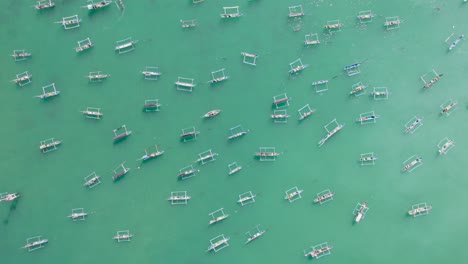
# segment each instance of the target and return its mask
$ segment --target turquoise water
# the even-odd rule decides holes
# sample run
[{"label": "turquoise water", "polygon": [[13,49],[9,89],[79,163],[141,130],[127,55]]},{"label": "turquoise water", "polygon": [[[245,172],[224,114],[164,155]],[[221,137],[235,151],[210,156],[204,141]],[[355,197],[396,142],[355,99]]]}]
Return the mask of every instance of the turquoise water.
[{"label": "turquoise water", "polygon": [[[468,256],[461,246],[465,245],[467,213],[460,210],[467,199],[464,159],[468,145],[464,140],[467,95],[465,91],[467,48],[464,40],[450,53],[444,40],[452,33],[456,36],[468,32],[464,17],[467,7],[460,1],[290,1],[286,2],[250,1],[208,1],[195,5],[185,1],[127,1],[124,13],[114,6],[91,14],[81,8],[83,1],[58,1],[54,10],[35,12],[30,1],[4,1],[0,3],[1,67],[3,125],[0,136],[4,139],[0,163],[0,192],[20,192],[22,196],[16,203],[0,203],[0,254],[3,263],[95,263],[99,262],[120,263],[304,263],[303,249],[326,241],[333,246],[332,255],[320,259],[320,263],[393,263],[395,259],[402,263],[420,263],[459,262]],[[287,124],[274,124],[270,118],[272,97],[283,93],[292,98],[287,109],[291,116]],[[327,134],[323,127],[334,118],[347,125],[319,149],[316,143]],[[215,254],[205,252],[210,239],[220,234],[230,237],[230,246]],[[275,162],[258,162],[253,155],[262,146],[273,147],[282,154]],[[27,238],[37,235],[50,239],[45,248],[31,253],[21,248]],[[192,197],[187,206],[171,206],[166,200],[171,191],[185,191]],[[139,40],[134,51],[120,55],[114,52],[115,42],[128,37]],[[423,92],[420,77],[433,69],[445,75],[435,85]],[[143,164],[136,161],[154,143],[167,152],[161,157]],[[39,142],[50,137],[64,140],[58,150],[43,155],[38,149]],[[428,216],[413,218],[406,215],[412,204],[426,202],[433,207]],[[66,30],[53,22],[75,14],[82,18],[81,28]],[[173,83],[180,77],[195,78],[197,85],[192,93],[177,91]],[[46,102],[34,97],[48,83],[54,83],[61,94]],[[423,165],[410,173],[401,173],[402,162],[414,154],[423,158]],[[238,19],[220,20],[221,7],[239,5],[244,16]],[[360,224],[354,224],[352,212],[356,204],[367,200],[370,210]],[[119,145],[112,142],[113,129],[124,124],[134,133]],[[322,206],[312,204],[315,194],[328,188],[336,193],[334,200]],[[362,126],[354,122],[360,113],[369,111],[381,115],[376,124]],[[145,81],[140,72],[147,66],[158,66],[163,74],[159,81]],[[179,137],[181,129],[192,126],[201,132],[197,141],[182,143]],[[86,120],[80,112],[88,106],[100,107],[105,115],[102,120]],[[415,115],[423,117],[423,126],[413,134],[404,134],[404,124]],[[387,101],[373,101],[369,95],[372,87],[388,87],[391,93]],[[176,181],[179,169],[191,164],[201,172],[186,181]],[[436,144],[445,137],[453,139],[456,146],[445,156],[438,155]],[[27,70],[33,75],[33,82],[23,87],[10,83],[15,75]],[[198,154],[209,149],[219,154],[216,161],[203,165],[195,164]],[[245,232],[258,225],[268,230],[265,235],[247,245]],[[34,53],[30,60],[15,63],[8,55],[15,49],[25,49]],[[83,222],[74,222],[67,218],[73,208],[82,208],[93,213]],[[125,160],[130,172],[120,181],[112,183],[112,170]],[[83,178],[93,171],[100,175],[102,183],[91,190],[83,187]],[[141,108],[145,100],[155,98],[162,104],[160,113],[144,113]],[[117,243],[111,239],[118,230],[128,229],[135,235],[131,243]],[[344,23],[342,31],[330,36],[322,28],[327,21],[337,19]],[[292,78],[288,74],[289,64],[299,58],[310,67]],[[231,78],[227,81],[210,87],[211,72],[223,68]],[[222,207],[230,218],[209,227],[209,213]],[[304,190],[301,200],[289,203],[283,199],[285,191],[295,186]],[[386,16],[398,16],[404,21],[399,29],[387,32],[383,26]],[[366,26],[358,24],[355,17],[360,10],[372,10],[377,16]],[[359,154],[374,151],[378,157],[375,166],[359,166]],[[228,142],[229,128],[240,125],[251,132],[242,138]],[[96,46],[81,54],[75,54],[76,41],[90,37]],[[302,4],[306,16],[300,19],[287,19],[288,6]],[[89,83],[84,75],[99,70],[112,76],[101,83]],[[243,207],[237,204],[238,195],[247,191],[257,194],[256,202]],[[348,95],[352,85],[360,81],[368,86],[366,95],[354,98]],[[318,111],[302,122],[298,122],[297,110],[307,103]],[[440,115],[440,105],[450,99],[457,100],[459,104],[450,116]],[[316,47],[304,48],[304,34],[318,33],[322,43]],[[256,67],[242,64],[241,51],[260,54]],[[329,90],[321,94],[314,93],[311,81],[329,79]],[[348,77],[343,70],[343,66],[362,61],[361,74]],[[189,30],[180,28],[180,19],[197,19],[198,26]],[[229,177],[227,165],[237,161],[244,169]],[[210,109],[223,109],[219,116],[206,120],[199,118]]]}]

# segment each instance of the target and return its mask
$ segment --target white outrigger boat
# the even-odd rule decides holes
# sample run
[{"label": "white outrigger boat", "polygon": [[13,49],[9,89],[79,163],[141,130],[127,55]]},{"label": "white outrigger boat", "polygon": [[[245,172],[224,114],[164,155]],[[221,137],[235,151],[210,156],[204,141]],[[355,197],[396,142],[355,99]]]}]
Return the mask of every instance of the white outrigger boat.
[{"label": "white outrigger boat", "polygon": [[250,131],[248,130],[244,130],[246,131],[241,131],[237,133],[233,134],[227,138],[230,139],[228,140],[240,137],[248,133]]},{"label": "white outrigger boat", "polygon": [[463,39],[464,35],[461,35],[450,45],[449,50],[451,50]]},{"label": "white outrigger boat", "polygon": [[0,202],[5,201],[12,201],[20,197],[19,193],[11,193],[9,194],[8,193],[4,194],[4,195],[0,197]]},{"label": "white outrigger boat", "polygon": [[90,186],[94,185],[98,180],[99,182],[100,177],[97,175],[95,175],[84,183],[84,186]]},{"label": "white outrigger boat", "polygon": [[447,142],[439,148],[438,152],[440,153],[438,154],[446,154],[447,151],[448,153],[448,149],[454,145],[454,141],[452,140],[447,140]]},{"label": "white outrigger boat", "polygon": [[154,152],[147,154],[149,153],[147,153],[140,158],[139,160],[146,161],[153,158],[163,155],[166,152],[164,151],[159,151],[159,150]]},{"label": "white outrigger boat", "polygon": [[318,197],[313,200],[314,203],[319,203],[330,198],[334,196],[335,193],[331,192],[329,192],[325,194]]},{"label": "white outrigger boat", "polygon": [[452,101],[451,103],[446,106],[442,109],[441,113],[444,114],[448,113],[451,109],[457,105],[457,102],[456,101]]},{"label": "white outrigger boat", "polygon": [[27,73],[22,76],[19,76],[16,78],[12,80],[12,82],[17,83],[21,83],[27,80],[30,80],[32,78],[32,74],[25,72]]},{"label": "white outrigger boat", "polygon": [[87,216],[89,214],[84,212],[83,212],[79,212],[77,213],[73,213],[68,216],[69,218],[74,219],[83,218]]},{"label": "white outrigger boat", "polygon": [[96,3],[91,2],[90,4],[81,7],[86,8],[89,10],[95,10],[103,8],[110,5],[112,2],[113,1],[103,0]]},{"label": "white outrigger boat", "polygon": [[298,195],[299,195],[304,191],[302,190],[297,190],[295,191],[290,193],[286,195],[285,195],[284,199],[287,200],[289,200],[293,198]]},{"label": "white outrigger boat", "polygon": [[14,53],[10,55],[16,60],[22,60],[32,56],[32,53],[31,52],[21,51],[18,53],[14,52]]},{"label": "white outrigger boat", "polygon": [[372,96],[385,96],[389,95],[389,92],[387,91],[374,91],[369,94]]},{"label": "white outrigger boat", "polygon": [[197,172],[199,170],[193,169],[188,169],[190,170],[183,171],[178,174],[179,179],[180,178],[183,178],[187,176],[191,175]]},{"label": "white outrigger boat", "polygon": [[171,201],[183,201],[190,200],[191,198],[191,197],[187,195],[181,196],[173,195],[175,196],[171,196],[166,200]]},{"label": "white outrigger boat", "polygon": [[411,162],[407,164],[402,168],[402,172],[406,171],[410,169],[414,166],[423,161],[422,160],[421,158],[417,158],[411,161]]},{"label": "white outrigger boat", "polygon": [[336,127],[326,135],[327,136],[319,141],[319,146],[321,146],[330,138],[344,127],[344,124],[340,124]]},{"label": "white outrigger boat", "polygon": [[439,74],[437,75],[432,79],[428,82],[426,82],[422,88],[424,88],[422,89],[428,88],[438,81],[443,75],[444,74]]},{"label": "white outrigger boat", "polygon": [[365,212],[364,211],[367,207],[367,202],[363,202],[358,210],[357,209],[355,220],[356,224],[357,222],[358,224],[363,217]]},{"label": "white outrigger boat", "polygon": [[289,117],[289,115],[285,114],[272,114],[271,117],[273,119],[284,119]]},{"label": "white outrigger boat", "polygon": [[39,247],[49,242],[48,241],[47,239],[41,239],[30,243],[28,243],[24,246],[21,248],[25,248],[29,249],[34,248],[39,246]]},{"label": "white outrigger boat", "polygon": [[402,20],[398,19],[395,20],[387,21],[384,23],[384,26],[388,27],[389,26],[393,26],[398,25],[403,22]]},{"label": "white outrigger boat", "polygon": [[55,3],[50,0],[49,1],[43,0],[37,1],[37,4],[33,7],[37,10],[47,9],[55,7]]},{"label": "white outrigger boat", "polygon": [[99,111],[95,111],[89,109],[83,110],[80,112],[87,116],[91,116],[97,119],[98,119],[103,116],[103,115],[104,114]]},{"label": "white outrigger boat", "polygon": [[422,119],[423,118],[416,118],[414,122],[409,125],[405,130],[406,133],[409,132],[419,124],[421,123]]},{"label": "white outrigger boat", "polygon": [[377,157],[376,157],[372,155],[373,156],[368,156],[360,158],[361,163],[362,162],[366,162],[373,161],[377,160]]},{"label": "white outrigger boat", "polygon": [[341,23],[336,23],[332,24],[326,24],[324,27],[324,28],[329,30],[332,29],[336,29],[341,27],[344,25]]},{"label": "white outrigger boat", "polygon": [[228,175],[231,175],[241,170],[243,168],[241,166],[237,166],[237,167],[229,171]]},{"label": "white outrigger boat", "polygon": [[360,85],[351,90],[349,94],[352,95],[353,95],[365,89],[367,87],[364,85]]},{"label": "white outrigger boat", "polygon": [[299,65],[296,67],[290,69],[289,72],[291,74],[297,73],[303,70],[309,66],[306,64],[303,65]]},{"label": "white outrigger boat", "polygon": [[254,194],[246,196],[245,196],[239,199],[237,202],[242,204],[243,203],[250,200],[254,199],[257,196]]},{"label": "white outrigger boat", "polygon": [[210,152],[210,153],[204,156],[201,156],[198,160],[197,158],[196,162],[202,162],[208,159],[209,159],[213,158],[219,154],[215,153]]},{"label": "white outrigger boat", "polygon": [[256,152],[255,155],[257,157],[275,157],[280,155],[279,153],[275,152]]},{"label": "white outrigger boat", "polygon": [[62,142],[62,140],[58,140],[48,143],[41,144],[39,148],[42,151],[47,150],[47,149],[56,147],[56,146],[61,144]]},{"label": "white outrigger boat", "polygon": [[408,214],[412,216],[415,216],[417,214],[422,214],[427,212],[432,209],[432,207],[427,205],[423,207],[419,207],[408,211]]},{"label": "white outrigger boat", "polygon": [[364,116],[356,119],[356,122],[365,122],[369,121],[374,120],[380,117],[379,115],[367,115],[369,116]]},{"label": "white outrigger boat", "polygon": [[301,114],[299,120],[303,120],[314,113],[316,110],[314,109],[312,109],[308,111]]},{"label": "white outrigger boat", "polygon": [[213,80],[211,80],[207,82],[213,84],[216,83],[221,82],[226,80],[229,79],[229,76],[225,76],[226,75],[216,78],[211,79]]},{"label": "white outrigger boat", "polygon": [[201,117],[206,118],[207,118],[215,116],[219,114],[222,110],[216,109],[214,110],[212,110],[208,112]]},{"label": "white outrigger boat", "polygon": [[326,252],[332,249],[333,247],[328,245],[324,247],[318,249],[312,250],[304,254],[306,256],[304,257],[312,256],[310,257],[315,258],[320,254],[324,252]]},{"label": "white outrigger boat", "polygon": [[40,95],[34,96],[41,99],[45,99],[56,96],[60,94],[60,91],[55,90],[47,93],[44,93]]},{"label": "white outrigger boat", "polygon": [[244,243],[247,244],[255,239],[256,239],[262,235],[267,231],[265,230],[259,230],[259,231],[249,237],[248,238],[246,242]]},{"label": "white outrigger boat", "polygon": [[227,243],[228,242],[230,238],[228,237],[226,238],[224,238],[220,240],[215,243],[212,244],[208,247],[207,252],[212,250],[216,250],[216,248],[222,245]]},{"label": "white outrigger boat", "polygon": [[84,77],[88,78],[91,81],[93,81],[105,79],[111,76],[110,74],[106,74],[98,73],[94,74],[90,73],[90,74]]},{"label": "white outrigger boat", "polygon": [[357,19],[362,20],[367,20],[372,18],[375,17],[375,14],[369,13],[364,13],[366,14],[361,14],[357,16]]},{"label": "white outrigger boat", "polygon": [[150,71],[146,70],[141,72],[145,77],[156,77],[161,76],[161,72],[155,71]]},{"label": "white outrigger boat", "polygon": [[219,222],[229,217],[229,214],[224,214],[219,216],[215,218],[213,218],[213,219],[209,221],[209,225]]},{"label": "white outrigger boat", "polygon": [[119,234],[115,236],[114,235],[113,239],[118,240],[128,240],[132,238],[134,236],[131,234]]}]

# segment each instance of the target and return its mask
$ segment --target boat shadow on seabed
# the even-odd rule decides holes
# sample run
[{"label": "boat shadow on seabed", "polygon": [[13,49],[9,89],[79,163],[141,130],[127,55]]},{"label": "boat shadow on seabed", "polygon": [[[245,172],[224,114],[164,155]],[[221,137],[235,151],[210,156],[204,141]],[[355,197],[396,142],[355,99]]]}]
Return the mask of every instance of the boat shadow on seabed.
[{"label": "boat shadow on seabed", "polygon": [[9,219],[13,212],[16,210],[19,199],[14,199],[16,200],[12,201],[10,206],[8,215],[6,217],[3,221],[3,224],[6,225],[9,223]]}]

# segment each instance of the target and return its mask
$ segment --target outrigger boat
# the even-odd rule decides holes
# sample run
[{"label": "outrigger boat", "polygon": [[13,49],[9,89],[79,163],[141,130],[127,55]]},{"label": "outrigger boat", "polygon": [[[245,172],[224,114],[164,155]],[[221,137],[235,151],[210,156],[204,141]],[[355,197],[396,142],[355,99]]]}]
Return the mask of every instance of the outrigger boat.
[{"label": "outrigger boat", "polygon": [[347,71],[354,68],[358,67],[361,65],[358,63],[353,64],[349,65],[343,68],[345,69],[343,70]]},{"label": "outrigger boat", "polygon": [[32,78],[32,74],[28,73],[27,74],[20,77],[18,77],[12,80],[12,82],[19,83],[24,82],[22,81],[30,80],[28,79]]},{"label": "outrigger boat", "polygon": [[213,250],[214,250],[219,246],[228,242],[230,238],[228,237],[226,238],[224,238],[220,240],[213,244],[212,244],[208,247],[207,252]]},{"label": "outrigger boat", "polygon": [[318,80],[320,81],[316,81],[312,82],[312,85],[317,85],[324,84],[330,82],[327,80]]},{"label": "outrigger boat", "polygon": [[37,1],[37,4],[33,7],[37,10],[46,9],[50,8],[55,7],[55,3],[50,0],[48,1]]},{"label": "outrigger boat", "polygon": [[196,172],[198,171],[194,169],[189,169],[191,170],[187,170],[179,173],[178,176],[179,178],[183,178],[187,176],[195,173]]},{"label": "outrigger boat", "polygon": [[290,69],[289,72],[291,74],[297,73],[303,70],[309,66],[306,64],[302,65],[298,65],[297,67],[293,68]]},{"label": "outrigger boat", "polygon": [[251,200],[257,196],[254,194],[240,198],[240,199],[236,202],[241,203]]},{"label": "outrigger boat", "polygon": [[50,143],[44,144],[42,144],[40,146],[40,150],[42,151],[53,147],[57,147],[56,146],[61,144],[62,142],[62,140],[57,140]]},{"label": "outrigger boat", "polygon": [[286,96],[284,97],[273,101],[273,104],[275,105],[282,104],[280,103],[286,102],[291,99],[292,98],[290,98]]},{"label": "outrigger boat", "polygon": [[275,157],[280,155],[279,153],[275,152],[257,152],[256,151],[255,156],[260,157]]},{"label": "outrigger boat", "polygon": [[228,174],[231,175],[241,170],[243,168],[241,166],[237,166],[237,167],[231,170],[230,170]]},{"label": "outrigger boat", "polygon": [[443,145],[442,145],[438,151],[439,151],[439,154],[445,154],[445,153],[450,147],[454,145],[454,141],[453,140],[449,140]]},{"label": "outrigger boat", "polygon": [[191,199],[191,197],[186,195],[184,196],[171,196],[166,200],[171,201],[185,201]]},{"label": "outrigger boat", "polygon": [[450,45],[449,50],[451,50],[463,39],[464,35],[461,35]]},{"label": "outrigger boat", "polygon": [[90,42],[86,43],[87,44],[77,46],[75,49],[76,52],[80,52],[88,49],[94,46],[94,43]]},{"label": "outrigger boat", "polygon": [[161,76],[161,72],[151,71],[142,71],[141,73],[146,77],[154,77]]},{"label": "outrigger boat", "polygon": [[327,140],[339,131],[344,127],[344,124],[340,124],[336,127],[326,135],[326,137],[320,140],[319,143],[320,146],[324,144]]},{"label": "outrigger boat", "polygon": [[360,158],[360,161],[363,162],[373,161],[377,160],[377,157],[373,156],[370,156],[366,157]]},{"label": "outrigger boat", "polygon": [[[116,134],[113,138],[114,141],[116,141],[124,138],[130,135],[131,135],[132,131],[128,131],[125,129],[122,133],[118,134]],[[114,129],[114,133],[115,132],[119,129],[123,127],[125,126],[123,126],[117,129]]]},{"label": "outrigger boat", "polygon": [[405,132],[409,132],[410,131],[419,124],[422,120],[421,118],[417,118],[414,122],[409,125],[411,126],[408,126],[405,130]]},{"label": "outrigger boat", "polygon": [[246,244],[247,244],[257,238],[264,234],[266,231],[267,230],[262,230],[250,236],[245,243]]},{"label": "outrigger boat", "polygon": [[27,249],[42,245],[48,243],[48,240],[46,239],[42,239],[35,241],[31,243],[28,243],[24,246],[21,248],[27,248]]},{"label": "outrigger boat", "polygon": [[196,160],[196,162],[203,162],[203,161],[214,157],[218,155],[217,153],[211,153],[210,151],[210,153],[204,156],[203,156]]},{"label": "outrigger boat", "polygon": [[441,113],[444,114],[448,112],[454,107],[457,105],[457,102],[454,101],[452,102],[448,105],[442,109]]},{"label": "outrigger boat", "polygon": [[83,113],[83,114],[88,116],[92,116],[98,119],[102,116],[103,116],[103,113],[102,113],[98,111],[93,111],[88,109],[86,110],[82,110],[81,113]]},{"label": "outrigger boat", "polygon": [[304,191],[302,190],[299,190],[292,192],[286,195],[285,195],[284,199],[287,200],[289,200],[293,198],[298,195],[299,195]]},{"label": "outrigger boat", "polygon": [[97,182],[100,178],[100,177],[96,175],[84,183],[84,186],[90,186]]},{"label": "outrigger boat", "polygon": [[212,117],[217,115],[222,111],[218,109],[215,110],[212,110],[208,112],[201,117],[206,118]]},{"label": "outrigger boat", "polygon": [[414,216],[414,215],[423,213],[428,211],[432,209],[432,207],[426,205],[426,206],[413,209],[409,211],[408,212],[409,215]]},{"label": "outrigger boat", "polygon": [[113,178],[114,181],[124,176],[130,169],[128,168],[123,167],[123,170],[120,171],[115,173],[112,178]]},{"label": "outrigger boat", "polygon": [[105,78],[112,76],[109,74],[104,74],[100,73],[96,74],[91,74],[91,73],[87,76],[84,77],[89,78],[89,80],[98,80],[107,79]]},{"label": "outrigger boat", "polygon": [[362,218],[364,214],[364,211],[367,207],[367,202],[363,202],[360,207],[357,211],[355,219],[356,224],[357,223],[359,223]]},{"label": "outrigger boat", "polygon": [[333,29],[339,28],[344,25],[341,23],[336,23],[334,24],[328,24],[323,27],[326,29],[330,29],[328,30]]},{"label": "outrigger boat", "polygon": [[11,56],[16,59],[24,59],[28,57],[31,57],[32,55],[32,53],[24,51],[20,53],[13,53]]},{"label": "outrigger boat", "polygon": [[183,133],[179,136],[183,138],[188,137],[194,136],[200,133],[198,132],[200,131],[192,131],[184,133]]},{"label": "outrigger boat", "polygon": [[311,115],[315,112],[315,109],[311,109],[310,111],[302,113],[299,119],[300,120],[302,120]]},{"label": "outrigger boat", "polygon": [[40,95],[34,96],[41,99],[44,99],[59,95],[60,93],[60,91],[51,91],[53,92],[44,93]]},{"label": "outrigger boat", "polygon": [[362,20],[366,19],[370,19],[376,16],[374,15],[376,14],[368,13],[366,14],[362,14],[357,16],[357,19]]},{"label": "outrigger boat", "polygon": [[158,151],[147,154],[149,153],[147,153],[144,155],[139,159],[138,160],[146,161],[153,158],[160,156],[165,153],[163,152],[165,151],[159,151],[158,149]]},{"label": "outrigger boat", "polygon": [[289,117],[289,115],[285,114],[272,114],[271,117],[273,119],[284,119]]},{"label": "outrigger boat", "polygon": [[405,165],[402,169],[402,173],[403,172],[411,168],[415,165],[422,161],[422,159],[421,158],[417,158],[415,159],[409,163]]},{"label": "outrigger boat", "polygon": [[322,201],[330,198],[334,196],[335,193],[331,192],[329,192],[325,194],[314,199],[313,201],[314,203],[318,203]]},{"label": "outrigger boat", "polygon": [[95,10],[103,8],[111,4],[112,2],[110,1],[104,0],[97,3],[92,3],[81,7],[86,8],[89,10]]},{"label": "outrigger boat", "polygon": [[386,91],[374,91],[369,94],[372,96],[383,96],[388,95],[390,94]]},{"label": "outrigger boat", "polygon": [[148,104],[144,104],[143,107],[144,108],[156,108],[162,106],[158,103],[146,103]]},{"label": "outrigger boat", "polygon": [[350,94],[351,95],[358,93],[358,92],[363,90],[367,87],[364,85],[360,85],[358,86],[351,91]]},{"label": "outrigger boat", "polygon": [[209,223],[210,225],[221,221],[227,218],[228,216],[229,218],[229,214],[224,214],[222,215],[217,217],[209,221]]},{"label": "outrigger boat", "polygon": [[81,19],[79,18],[73,18],[75,19],[66,20],[58,21],[54,23],[60,24],[64,26],[75,24],[77,24],[81,22]]},{"label": "outrigger boat", "polygon": [[250,131],[248,130],[244,131],[241,131],[232,135],[228,137],[228,140],[240,137],[248,133]]},{"label": "outrigger boat", "polygon": [[403,21],[399,19],[395,19],[397,20],[387,21],[384,23],[384,26],[388,27],[389,26],[398,25],[403,22]]},{"label": "outrigger boat", "polygon": [[216,83],[229,79],[229,77],[227,76],[223,76],[218,78],[214,78],[211,80],[207,82],[212,84],[215,83]]},{"label": "outrigger boat", "polygon": [[89,214],[84,212],[80,212],[78,213],[73,213],[68,216],[69,218],[74,219],[83,218]]},{"label": "outrigger boat", "polygon": [[440,74],[436,76],[428,82],[424,84],[425,85],[421,88],[425,89],[423,88],[428,88],[440,79],[443,75],[444,74]]},{"label": "outrigger boat", "polygon": [[305,253],[305,257],[312,256],[310,257],[315,258],[320,254],[327,251],[331,250],[334,247],[326,245],[328,246],[323,247],[319,249],[313,250],[309,252]]},{"label": "outrigger boat", "polygon": [[114,235],[113,239],[120,240],[127,240],[133,237],[133,235],[131,234],[119,234],[115,236]]},{"label": "outrigger boat", "polygon": [[379,115],[370,115],[368,116],[364,116],[356,119],[356,122],[364,122],[372,120],[374,120],[380,117]]},{"label": "outrigger boat", "polygon": [[5,201],[12,201],[20,197],[19,193],[12,193],[10,194],[5,194],[4,196],[0,197],[0,202]]}]

